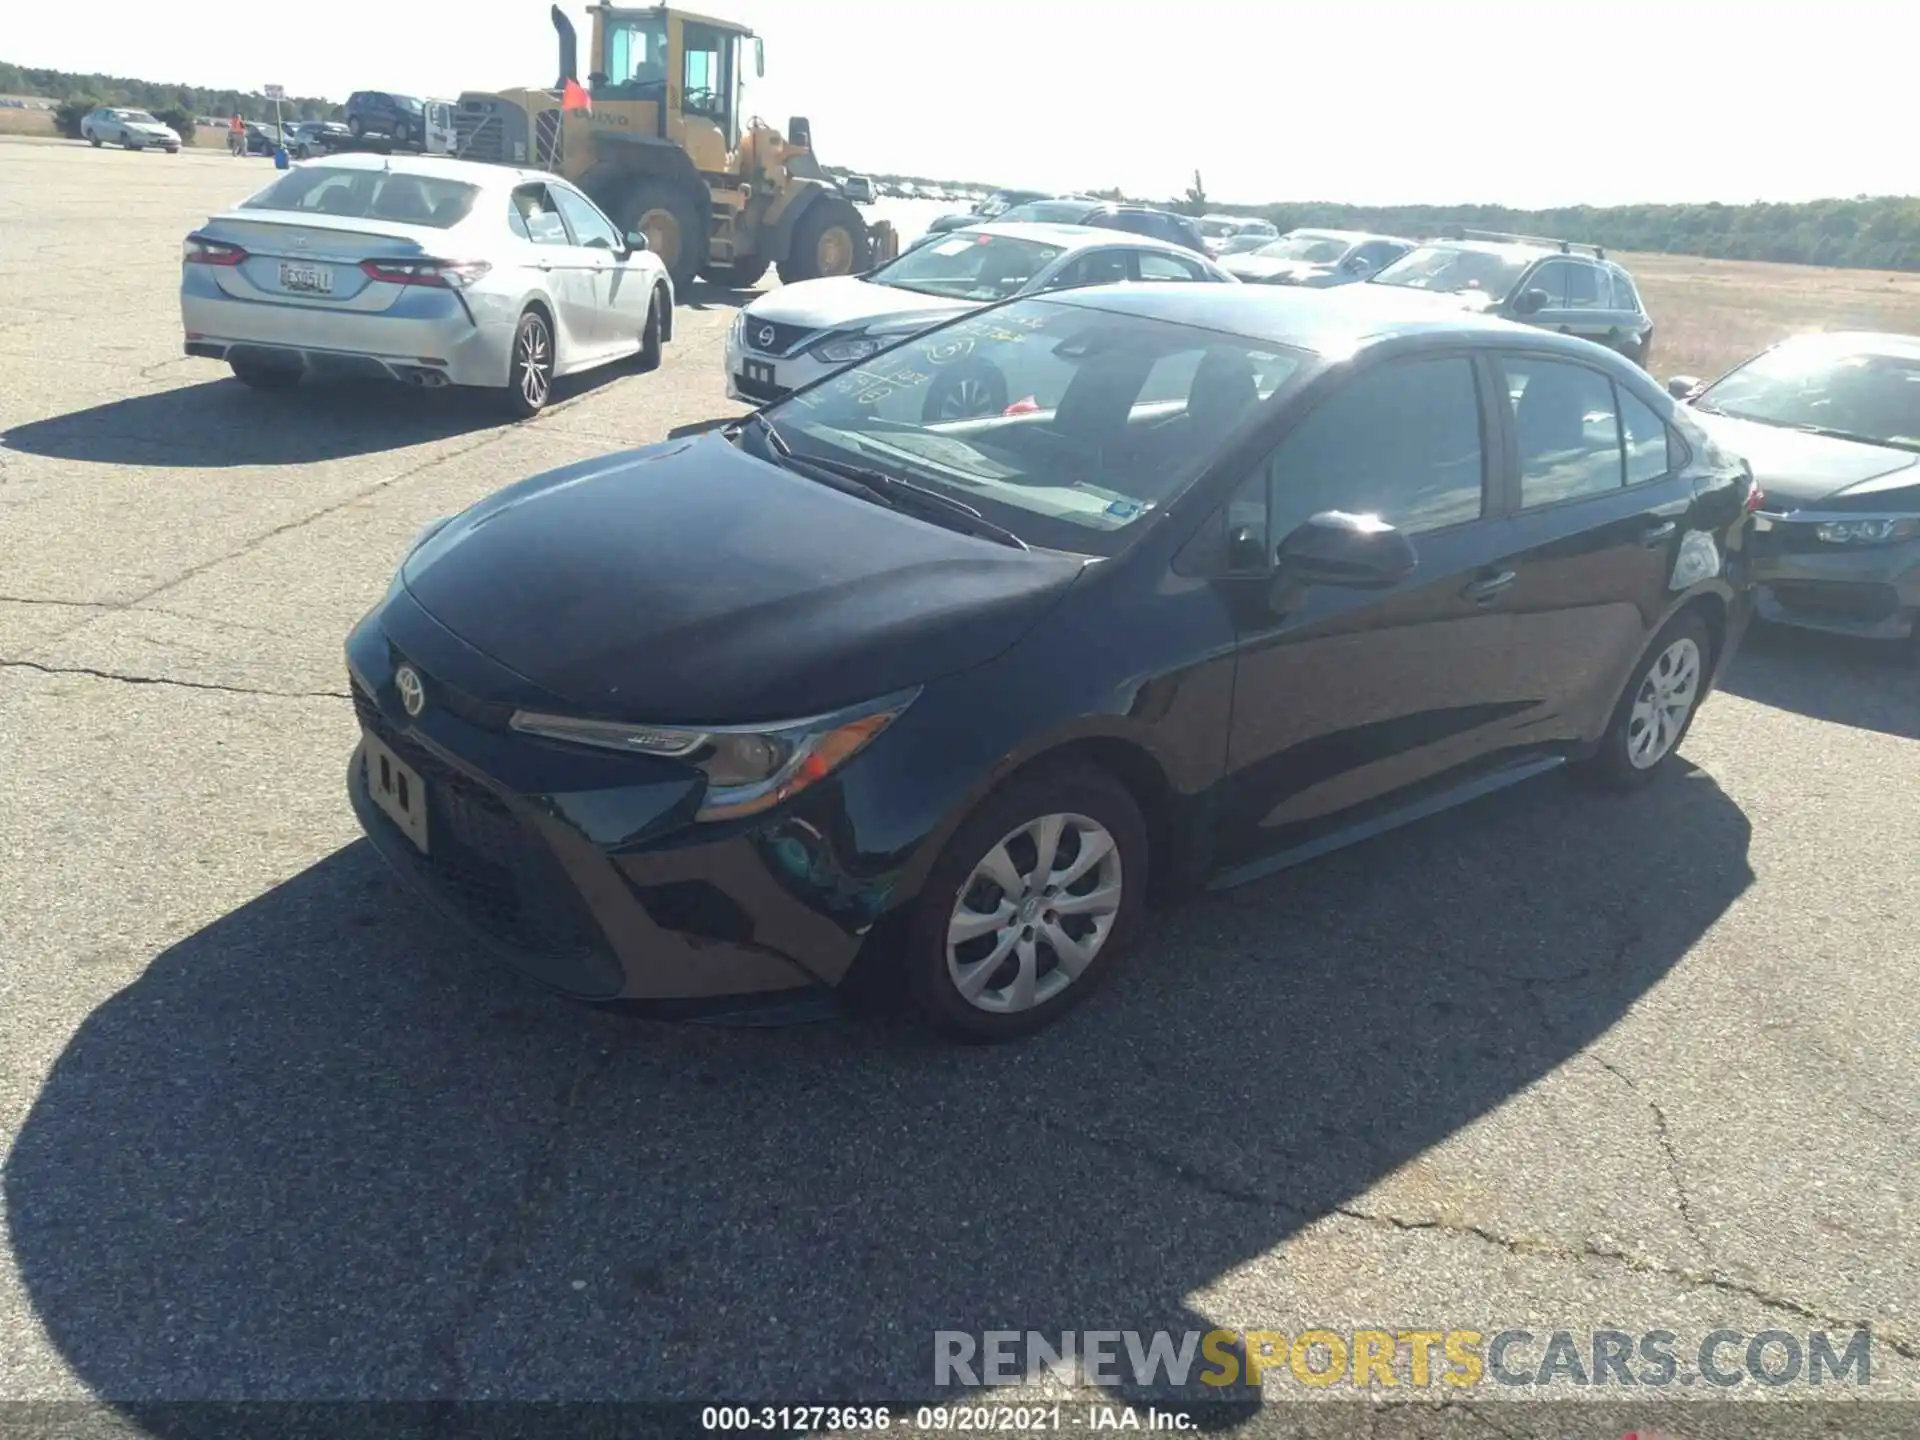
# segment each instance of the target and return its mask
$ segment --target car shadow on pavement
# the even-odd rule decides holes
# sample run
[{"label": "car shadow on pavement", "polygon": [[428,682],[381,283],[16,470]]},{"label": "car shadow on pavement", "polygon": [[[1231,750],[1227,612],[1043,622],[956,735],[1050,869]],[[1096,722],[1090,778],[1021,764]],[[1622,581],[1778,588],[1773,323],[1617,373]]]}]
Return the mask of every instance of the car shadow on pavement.
[{"label": "car shadow on pavement", "polygon": [[1772,707],[1839,724],[1920,740],[1920,665],[1913,664],[1914,654],[1896,643],[1864,640],[1772,625],[1752,625],[1720,689]]},{"label": "car shadow on pavement", "polygon": [[709,310],[742,309],[766,292],[758,288],[739,290],[723,288],[701,281],[697,282],[676,300],[679,307],[701,312]]},{"label": "car shadow on pavement", "polygon": [[[85,1387],[121,1403],[224,1396],[932,1400],[935,1330],[1209,1329],[1193,1297],[1532,1085],[1601,1036],[1678,962],[1750,884],[1747,819],[1706,774],[1685,771],[1638,795],[1593,799],[1553,777],[1255,885],[1160,914],[1114,982],[1056,1029],[1015,1047],[947,1047],[889,1016],[778,1030],[730,1030],[629,1020],[557,1002],[465,953],[355,843],[174,945],[81,1025],[45,1080],[3,1172],[9,1236],[37,1320]],[[1592,1138],[1577,1128],[1547,1139],[1575,1163]],[[1475,1177],[1497,1194],[1511,1177]]]},{"label": "car shadow on pavement", "polygon": [[[399,384],[371,382],[306,383],[284,392],[255,392],[231,377],[117,400],[64,415],[18,425],[0,434],[0,443],[9,449],[54,458],[116,465],[203,468],[297,464],[345,458],[434,442],[508,422],[490,394],[458,388],[426,391]],[[556,401],[572,397],[577,386],[597,379],[601,371],[557,382]]]}]

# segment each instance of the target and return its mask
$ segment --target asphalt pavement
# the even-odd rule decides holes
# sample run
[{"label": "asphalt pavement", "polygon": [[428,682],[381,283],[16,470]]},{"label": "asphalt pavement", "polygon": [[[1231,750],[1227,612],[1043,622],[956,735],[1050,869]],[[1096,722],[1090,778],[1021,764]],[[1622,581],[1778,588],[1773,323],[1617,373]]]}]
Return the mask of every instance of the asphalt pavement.
[{"label": "asphalt pavement", "polygon": [[738,299],[696,288],[660,372],[585,376],[536,422],[509,427],[467,395],[356,388],[257,395],[181,347],[176,297],[179,238],[269,176],[264,161],[0,144],[0,1400],[427,1397],[951,1401],[932,1381],[936,1330],[1469,1330],[1874,1331],[1871,1397],[1915,1396],[1920,1366],[1920,945],[1920,676],[1870,649],[1761,634],[1693,729],[1682,770],[1648,794],[1596,800],[1553,776],[1271,880],[1160,914],[1122,975],[1061,1027],[1016,1048],[951,1049],[886,1015],[756,1031],[633,1022],[554,1001],[468,952],[388,878],[358,834],[342,790],[355,732],[340,649],[420,526],[526,474],[726,418],[720,347]]}]

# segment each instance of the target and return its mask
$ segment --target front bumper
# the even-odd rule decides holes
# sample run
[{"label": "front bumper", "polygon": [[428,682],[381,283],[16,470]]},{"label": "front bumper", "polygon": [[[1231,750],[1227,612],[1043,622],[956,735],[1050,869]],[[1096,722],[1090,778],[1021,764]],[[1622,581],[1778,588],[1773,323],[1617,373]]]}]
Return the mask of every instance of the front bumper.
[{"label": "front bumper", "polygon": [[1817,546],[1795,535],[1806,526],[1784,525],[1770,515],[1756,530],[1756,550],[1752,563],[1757,615],[1769,622],[1871,639],[1903,640],[1920,632],[1920,539],[1886,546]]},{"label": "front bumper", "polygon": [[[506,730],[499,671],[430,619],[401,590],[356,629],[347,644],[353,699],[364,737],[349,763],[348,794],[362,827],[380,855],[429,902],[493,955],[545,986],[582,1001],[658,1003],[705,1010],[782,1003],[835,986],[845,977],[886,897],[884,884],[863,895],[822,864],[822,827],[782,816],[757,827],[724,829],[708,840],[687,823],[699,789],[685,769],[669,762],[542,741]],[[426,797],[427,847],[424,854],[373,801],[368,789],[365,735],[380,741],[421,778]],[[429,702],[419,718],[407,718],[392,679],[402,656],[426,676]]]},{"label": "front bumper", "polygon": [[485,310],[476,311],[478,323],[450,292],[419,287],[391,310],[377,313],[243,299],[224,293],[206,266],[182,266],[181,308],[186,354],[212,359],[241,360],[300,369],[317,377],[380,379],[496,388],[507,383],[513,326],[495,322]]}]

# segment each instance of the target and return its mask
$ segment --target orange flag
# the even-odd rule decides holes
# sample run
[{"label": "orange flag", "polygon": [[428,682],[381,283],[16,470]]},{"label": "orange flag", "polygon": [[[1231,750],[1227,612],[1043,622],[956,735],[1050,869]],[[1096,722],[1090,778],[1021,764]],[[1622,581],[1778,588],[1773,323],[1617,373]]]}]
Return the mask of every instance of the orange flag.
[{"label": "orange flag", "polygon": [[589,93],[574,79],[568,78],[563,86],[562,107],[565,113],[585,112],[591,114],[591,101]]}]

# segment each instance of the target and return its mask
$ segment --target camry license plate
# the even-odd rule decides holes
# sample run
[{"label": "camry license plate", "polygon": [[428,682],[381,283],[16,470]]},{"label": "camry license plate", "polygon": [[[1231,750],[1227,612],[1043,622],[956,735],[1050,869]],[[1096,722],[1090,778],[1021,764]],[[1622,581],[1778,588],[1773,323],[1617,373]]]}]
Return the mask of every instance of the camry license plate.
[{"label": "camry license plate", "polygon": [[283,289],[293,293],[312,294],[329,294],[334,286],[331,268],[282,262],[279,267],[279,280]]},{"label": "camry license plate", "polygon": [[371,735],[363,735],[367,787],[371,799],[423,854],[428,852],[427,790],[419,774],[406,764],[387,746]]}]

